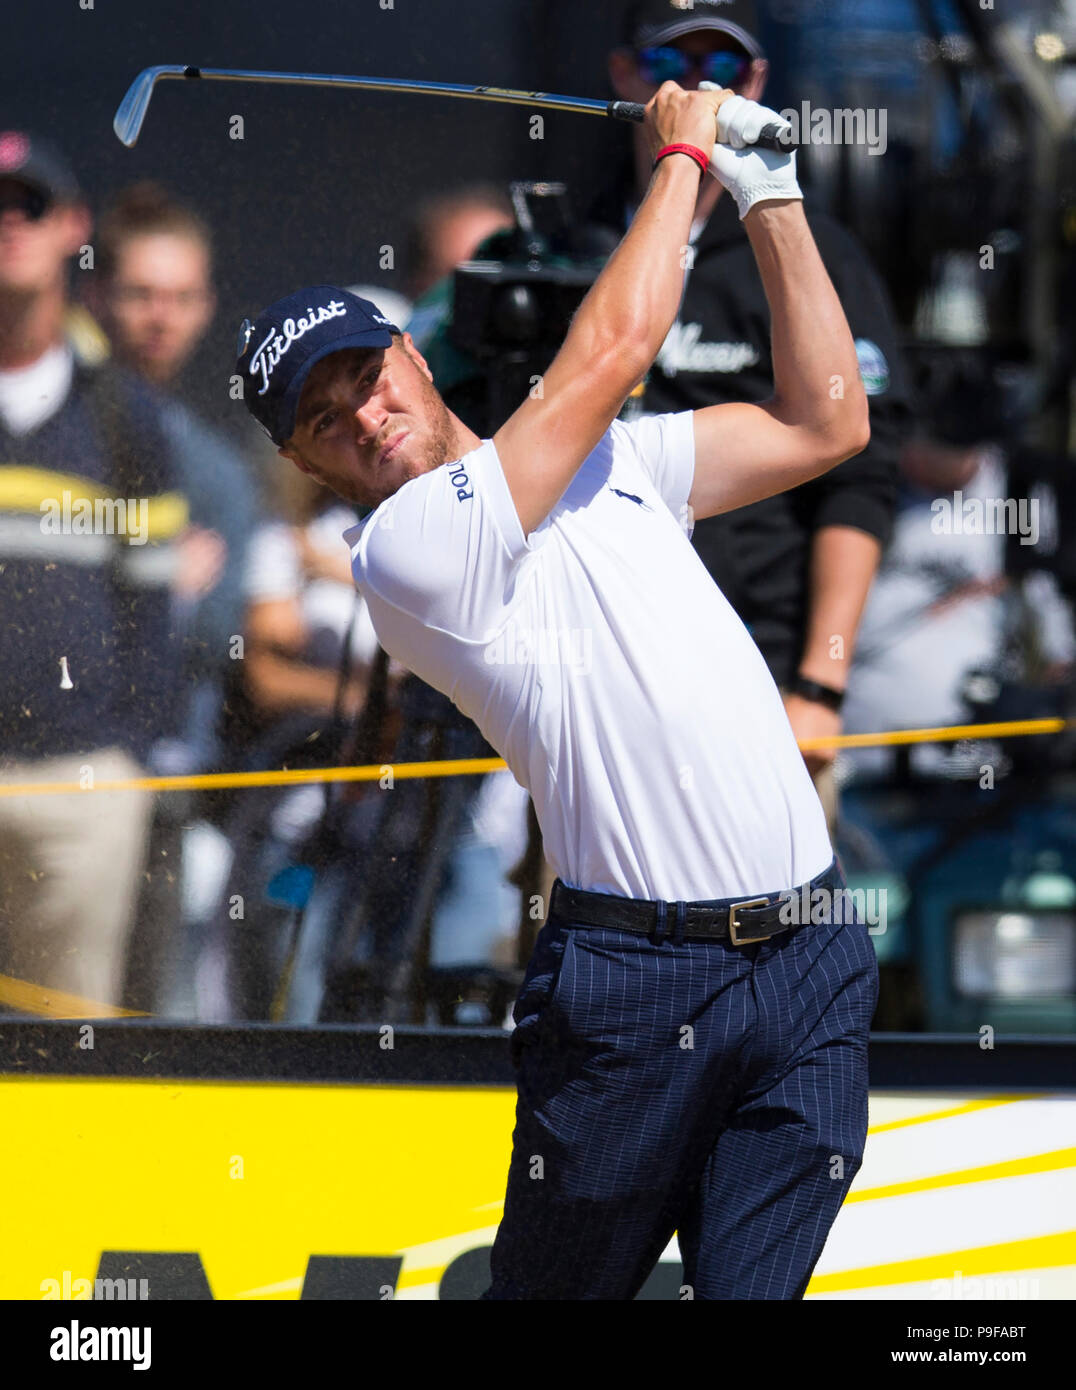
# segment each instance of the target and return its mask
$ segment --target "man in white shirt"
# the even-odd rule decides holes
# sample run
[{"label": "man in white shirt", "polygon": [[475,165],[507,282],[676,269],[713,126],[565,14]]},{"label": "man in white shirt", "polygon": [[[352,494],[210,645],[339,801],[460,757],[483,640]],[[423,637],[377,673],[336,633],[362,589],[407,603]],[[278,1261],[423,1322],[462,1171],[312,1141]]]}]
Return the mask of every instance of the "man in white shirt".
[{"label": "man in white shirt", "polygon": [[[558,882],[513,1014],[519,1102],[504,1215],[492,1255],[491,1299],[633,1298],[675,1231],[694,1298],[799,1298],[862,1157],[866,1131],[868,1029],[877,994],[877,966],[865,925],[825,906],[843,887],[817,797],[764,660],[688,542],[691,520],[745,504],[815,477],[864,447],[868,411],[850,331],[804,219],[793,157],[748,147],[775,113],[724,91],[689,92],[667,82],[646,107],[655,171],[634,222],[579,309],[544,382],[491,439],[479,440],[444,406],[414,345],[369,304],[323,285],[283,299],[241,330],[239,362],[249,407],[288,459],[375,513],[347,533],[355,575],[383,647],[468,714],[531,793]],[[734,403],[626,423],[615,417],[659,349],[676,315],[698,179],[708,168],[734,195],[771,301],[776,394],[762,406]],[[790,913],[792,889],[821,893],[822,912]]]}]

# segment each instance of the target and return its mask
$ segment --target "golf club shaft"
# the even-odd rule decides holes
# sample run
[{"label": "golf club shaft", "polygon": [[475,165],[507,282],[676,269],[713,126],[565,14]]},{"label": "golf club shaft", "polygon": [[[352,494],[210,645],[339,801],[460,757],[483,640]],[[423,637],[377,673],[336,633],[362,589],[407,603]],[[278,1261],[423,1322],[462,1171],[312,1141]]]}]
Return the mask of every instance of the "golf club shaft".
[{"label": "golf club shaft", "polygon": [[[492,87],[351,76],[250,70],[203,68],[178,65],[159,65],[145,69],[135,78],[121,102],[113,122],[116,135],[128,148],[134,145],[141,130],[155,84],[164,79],[235,81],[289,85],[300,85],[447,96],[606,116],[638,123],[644,119],[644,107],[638,103],[581,98]],[[795,147],[793,142],[782,139],[779,126],[772,125],[762,129],[756,145],[784,153]]]}]

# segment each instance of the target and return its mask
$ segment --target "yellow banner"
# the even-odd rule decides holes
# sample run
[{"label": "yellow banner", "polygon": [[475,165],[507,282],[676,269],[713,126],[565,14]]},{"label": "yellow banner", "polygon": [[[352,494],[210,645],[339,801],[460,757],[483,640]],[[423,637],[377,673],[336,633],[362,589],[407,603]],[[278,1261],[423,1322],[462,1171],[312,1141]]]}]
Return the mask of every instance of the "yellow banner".
[{"label": "yellow banner", "polygon": [[[516,1097],[510,1087],[465,1087],[181,1082],[2,1076],[0,1091],[6,1138],[0,1150],[0,1186],[7,1199],[0,1237],[0,1299],[185,1298],[244,1299],[477,1297],[488,1275],[488,1253],[501,1215]],[[1076,1283],[1076,1097],[1052,1096],[884,1095],[873,1096],[866,1159],[816,1269],[807,1297],[973,1298],[1074,1297]],[[675,1242],[658,1267],[663,1297],[681,1297]]]}]

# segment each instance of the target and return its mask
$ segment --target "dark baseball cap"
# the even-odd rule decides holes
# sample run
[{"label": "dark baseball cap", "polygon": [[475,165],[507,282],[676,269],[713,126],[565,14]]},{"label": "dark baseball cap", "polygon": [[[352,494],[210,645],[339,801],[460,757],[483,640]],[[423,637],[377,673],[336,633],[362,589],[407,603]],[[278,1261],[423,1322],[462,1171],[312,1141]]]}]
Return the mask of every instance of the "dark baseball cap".
[{"label": "dark baseball cap", "polygon": [[79,186],[65,159],[51,143],[39,136],[20,130],[0,130],[0,179],[15,179],[35,189],[57,202],[74,202],[82,198]]},{"label": "dark baseball cap", "polygon": [[763,58],[764,52],[755,34],[758,27],[755,5],[749,0],[633,0],[625,12],[624,37],[626,43],[636,49],[658,46],[686,34],[703,30],[720,31],[732,37],[753,58]]},{"label": "dark baseball cap", "polygon": [[236,372],[245,380],[244,399],[249,410],[279,447],[293,435],[301,390],[313,366],[327,355],[349,348],[390,347],[392,332],[400,332],[372,302],[335,286],[319,285],[293,293],[271,304],[255,320],[245,319],[238,335]]}]

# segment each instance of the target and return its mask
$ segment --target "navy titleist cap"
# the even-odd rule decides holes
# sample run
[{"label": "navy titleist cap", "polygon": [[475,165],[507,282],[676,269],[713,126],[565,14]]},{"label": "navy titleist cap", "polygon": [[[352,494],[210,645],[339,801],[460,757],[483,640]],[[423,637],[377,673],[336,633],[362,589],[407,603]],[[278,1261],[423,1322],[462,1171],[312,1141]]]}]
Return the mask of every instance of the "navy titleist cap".
[{"label": "navy titleist cap", "polygon": [[249,410],[279,447],[293,435],[300,394],[312,367],[323,358],[342,349],[389,347],[392,333],[401,331],[370,302],[335,286],[321,285],[298,291],[271,304],[253,321],[245,318],[238,334],[236,371],[244,381],[243,398]]}]

